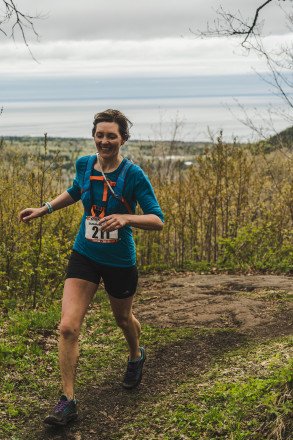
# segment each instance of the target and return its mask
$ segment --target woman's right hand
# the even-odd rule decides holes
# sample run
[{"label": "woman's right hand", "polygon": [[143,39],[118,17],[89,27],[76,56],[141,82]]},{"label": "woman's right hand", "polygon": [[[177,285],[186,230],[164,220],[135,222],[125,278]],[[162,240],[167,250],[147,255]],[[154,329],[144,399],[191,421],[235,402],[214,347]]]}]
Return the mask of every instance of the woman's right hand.
[{"label": "woman's right hand", "polygon": [[19,221],[21,222],[27,223],[31,220],[42,216],[46,214],[47,207],[43,207],[41,208],[27,208],[20,212],[19,215]]}]

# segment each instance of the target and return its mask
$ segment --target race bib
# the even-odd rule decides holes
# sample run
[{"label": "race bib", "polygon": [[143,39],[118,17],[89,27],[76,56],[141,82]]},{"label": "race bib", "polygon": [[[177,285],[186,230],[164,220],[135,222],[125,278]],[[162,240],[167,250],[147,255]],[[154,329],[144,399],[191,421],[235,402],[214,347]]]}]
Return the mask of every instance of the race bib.
[{"label": "race bib", "polygon": [[87,218],[86,216],[85,227],[85,238],[90,241],[94,242],[105,243],[113,243],[118,241],[118,230],[113,231],[109,232],[102,232],[99,228],[103,225],[98,225],[98,223],[100,219],[96,217],[88,216]]}]

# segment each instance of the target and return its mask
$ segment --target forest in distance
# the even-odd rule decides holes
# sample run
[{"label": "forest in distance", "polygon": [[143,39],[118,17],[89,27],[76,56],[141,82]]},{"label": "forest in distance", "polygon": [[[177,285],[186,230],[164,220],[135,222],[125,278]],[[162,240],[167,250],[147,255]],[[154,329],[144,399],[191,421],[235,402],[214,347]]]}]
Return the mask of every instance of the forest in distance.
[{"label": "forest in distance", "polygon": [[[154,157],[164,159],[172,155],[172,160],[177,158],[186,161],[193,161],[195,155],[203,153],[205,149],[211,142],[199,142],[167,141],[140,141],[130,139],[123,147],[121,151],[124,156],[140,163],[150,160]],[[47,157],[52,159],[58,150],[60,158],[62,156],[62,170],[74,168],[76,158],[90,154],[96,149],[92,138],[71,138],[47,137],[48,146]],[[34,155],[38,151],[42,154],[41,150],[43,145],[44,137],[30,137],[26,136],[20,137],[6,136],[1,138],[5,145],[14,149],[20,149]]]}]

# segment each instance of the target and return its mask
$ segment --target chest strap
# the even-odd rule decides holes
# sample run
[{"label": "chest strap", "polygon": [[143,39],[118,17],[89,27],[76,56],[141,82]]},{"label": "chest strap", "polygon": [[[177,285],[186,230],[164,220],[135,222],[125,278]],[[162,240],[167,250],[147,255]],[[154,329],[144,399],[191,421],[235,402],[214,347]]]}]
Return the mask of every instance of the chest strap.
[{"label": "chest strap", "polygon": [[[120,206],[122,202],[129,214],[132,214],[132,211],[127,201],[123,196],[125,185],[126,177],[130,168],[133,164],[127,159],[123,159],[124,163],[115,183],[109,180],[107,184],[103,176],[92,176],[92,171],[95,163],[97,159],[97,155],[91,155],[87,161],[83,178],[83,184],[81,194],[84,194],[86,191],[91,190],[91,180],[104,181],[104,187],[102,201],[104,205],[103,207],[98,207],[91,202],[91,212],[94,217],[98,208],[100,211],[99,217],[101,218],[107,215],[113,214],[118,212]],[[108,184],[111,186],[111,187],[115,187],[114,195],[110,192],[109,200],[108,198]]]}]

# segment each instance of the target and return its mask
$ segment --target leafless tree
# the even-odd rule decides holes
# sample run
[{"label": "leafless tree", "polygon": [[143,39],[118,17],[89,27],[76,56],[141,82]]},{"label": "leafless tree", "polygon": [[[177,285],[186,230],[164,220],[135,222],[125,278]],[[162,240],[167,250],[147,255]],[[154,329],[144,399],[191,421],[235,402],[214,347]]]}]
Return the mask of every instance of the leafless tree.
[{"label": "leafless tree", "polygon": [[[254,14],[252,18],[247,17],[245,18],[239,10],[235,13],[229,11],[225,11],[221,5],[217,12],[217,16],[212,25],[208,23],[206,31],[193,32],[198,36],[202,38],[213,37],[239,37],[241,46],[248,51],[254,51],[260,56],[264,58],[271,73],[272,81],[262,76],[262,78],[276,88],[286,102],[293,108],[293,102],[286,90],[293,88],[293,84],[289,79],[287,74],[293,70],[293,45],[285,47],[283,45],[273,52],[266,49],[264,42],[262,31],[264,22],[261,19],[261,15],[264,9],[270,2],[280,6],[282,2],[292,2],[292,0],[266,0],[255,9]],[[284,11],[285,16],[284,20],[287,21],[287,25],[289,30],[293,31],[293,14]]]},{"label": "leafless tree", "polygon": [[208,23],[206,30],[192,31],[198,37],[202,38],[221,37],[232,38],[239,37],[240,45],[248,52],[254,52],[266,62],[270,75],[266,75],[258,74],[263,80],[273,87],[276,94],[280,96],[291,109],[293,109],[293,83],[292,79],[293,65],[293,42],[286,45],[278,46],[274,50],[266,46],[264,24],[269,25],[269,23],[265,23],[264,11],[269,5],[281,8],[284,14],[284,30],[287,24],[288,32],[293,32],[293,10],[285,8],[285,4],[293,6],[293,0],[266,0],[258,1],[251,17],[244,17],[241,10],[234,12],[226,11],[221,5],[216,12],[216,18],[212,23]]},{"label": "leafless tree", "polygon": [[0,33],[6,37],[11,38],[15,40],[17,33],[19,33],[22,40],[32,55],[29,46],[27,35],[28,33],[32,32],[37,39],[39,37],[38,33],[35,27],[35,21],[41,18],[41,15],[31,15],[19,9],[14,0],[0,0]]},{"label": "leafless tree", "polygon": [[[206,31],[197,31],[196,34],[203,38],[208,37],[223,37],[238,36],[242,37],[241,45],[246,48],[250,48],[251,40],[254,37],[260,37],[261,35],[262,24],[260,21],[263,10],[268,4],[273,2],[274,0],[265,0],[260,6],[256,8],[253,17],[244,18],[240,10],[236,13],[232,13],[229,11],[224,10],[221,5],[216,12],[217,16],[212,25],[208,22]],[[275,0],[279,3],[282,1],[291,1],[289,0]]]}]

